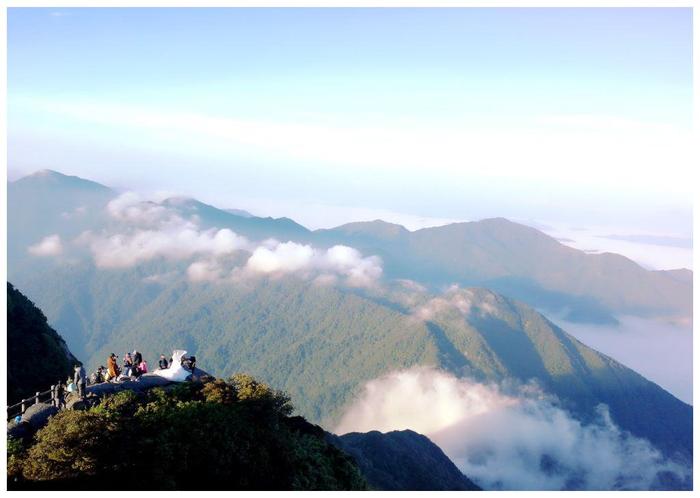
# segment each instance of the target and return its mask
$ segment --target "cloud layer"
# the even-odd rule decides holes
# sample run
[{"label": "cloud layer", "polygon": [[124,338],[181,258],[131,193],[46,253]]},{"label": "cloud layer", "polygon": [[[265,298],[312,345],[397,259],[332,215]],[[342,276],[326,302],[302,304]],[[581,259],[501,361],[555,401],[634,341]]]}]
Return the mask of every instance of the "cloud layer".
[{"label": "cloud layer", "polygon": [[196,255],[215,256],[222,256],[231,254],[238,250],[246,249],[250,244],[247,240],[228,229],[215,230],[217,229],[201,230],[189,223],[178,226],[165,227],[158,230],[136,230],[130,233],[119,233],[111,235],[84,235],[82,240],[87,240],[94,257],[96,265],[102,268],[124,268],[133,266],[139,263],[159,257],[175,260],[187,259]]},{"label": "cloud layer", "polygon": [[355,249],[344,245],[337,245],[325,250],[315,248],[309,245],[289,241],[282,243],[272,240],[254,249],[244,268],[247,272],[267,274],[281,274],[294,273],[308,277],[314,276],[317,283],[335,283],[339,277],[343,279],[344,284],[355,287],[373,287],[382,274],[381,259],[375,256],[363,257],[361,253]]},{"label": "cloud layer", "polygon": [[[423,321],[430,321],[437,315],[447,312],[454,312],[465,318],[469,317],[474,311],[482,315],[487,314],[494,313],[496,310],[495,306],[496,302],[494,295],[489,292],[484,293],[478,298],[471,289],[464,289],[455,284],[446,289],[442,294],[419,304],[410,304],[411,316]],[[414,295],[426,292],[424,288],[423,291],[413,291]],[[411,291],[411,287],[406,287],[405,283],[402,285]]]},{"label": "cloud layer", "polygon": [[[326,250],[291,241],[283,242],[272,239],[255,243],[227,228],[201,228],[196,214],[186,218],[170,206],[147,200],[132,192],[127,192],[109,202],[105,211],[116,226],[98,233],[85,232],[75,240],[78,244],[88,247],[97,266],[101,268],[127,268],[158,258],[173,260],[192,260],[186,271],[187,278],[195,282],[231,280],[259,275],[277,276],[291,274],[315,280],[319,284],[341,283],[356,287],[374,287],[382,274],[382,261],[376,256],[364,256],[354,248],[337,245]],[[33,250],[48,252],[56,245],[56,240],[48,238]],[[239,266],[232,264],[234,256],[242,251],[251,254],[246,262]]]},{"label": "cloud layer", "polygon": [[362,395],[348,410],[336,429],[337,433],[410,429],[429,436],[465,474],[487,489],[648,489],[654,486],[659,472],[671,472],[683,479],[686,470],[675,464],[665,461],[661,454],[645,440],[634,437],[620,430],[614,423],[603,405],[599,407],[598,420],[585,426],[555,404],[555,400],[545,397],[535,386],[522,386],[510,392],[502,387],[481,384],[430,368],[415,368],[392,373],[368,383]]},{"label": "cloud layer", "polygon": [[693,324],[677,324],[665,322],[661,319],[643,318],[631,316],[618,316],[619,324],[615,326],[575,323],[567,321],[559,316],[548,314],[548,318],[585,344],[613,358],[655,382],[686,403],[693,404]]}]

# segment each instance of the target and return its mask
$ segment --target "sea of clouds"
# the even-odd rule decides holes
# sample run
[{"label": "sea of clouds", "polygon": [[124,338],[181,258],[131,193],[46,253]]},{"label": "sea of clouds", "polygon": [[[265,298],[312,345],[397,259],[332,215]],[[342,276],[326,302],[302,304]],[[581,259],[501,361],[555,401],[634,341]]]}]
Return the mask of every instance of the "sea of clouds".
[{"label": "sea of clouds", "polygon": [[573,489],[607,490],[620,489],[649,489],[655,486],[658,474],[671,473],[682,480],[689,471],[681,465],[668,461],[647,441],[633,436],[617,427],[604,405],[599,406],[597,421],[584,425],[558,405],[556,399],[545,395],[534,385],[509,385],[483,384],[428,367],[416,367],[411,369],[393,372],[367,383],[362,394],[348,409],[334,431],[339,434],[377,430],[384,432],[408,429],[427,435],[470,478],[486,489],[521,490],[550,490]]},{"label": "sea of clouds", "polygon": [[553,322],[588,346],[611,357],[653,381],[686,403],[693,404],[693,323],[677,323],[657,318],[646,318],[631,316],[618,316],[618,325],[604,325],[569,322],[558,316],[543,312]]}]

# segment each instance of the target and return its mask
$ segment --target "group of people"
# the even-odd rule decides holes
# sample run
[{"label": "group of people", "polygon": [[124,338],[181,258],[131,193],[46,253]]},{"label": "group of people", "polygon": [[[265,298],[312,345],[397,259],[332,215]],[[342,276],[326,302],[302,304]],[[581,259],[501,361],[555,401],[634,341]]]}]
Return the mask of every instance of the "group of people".
[{"label": "group of people", "polygon": [[131,378],[138,378],[143,374],[148,373],[148,365],[141,353],[135,350],[133,353],[126,352],[123,358],[121,367],[119,367],[117,357],[113,352],[108,359],[108,365],[104,381],[113,381],[118,379],[122,375]]},{"label": "group of people", "polygon": [[[125,378],[133,380],[137,379],[142,375],[148,372],[148,364],[139,351],[134,351],[131,353],[127,352],[123,357],[121,367],[118,364],[118,357],[113,353],[108,357],[107,363],[107,367],[101,366],[91,376],[90,383],[93,384],[109,381],[127,380]],[[190,371],[194,370],[197,359],[193,356],[189,357],[183,357],[181,363],[184,368]],[[172,358],[168,359],[164,354],[161,354],[158,363],[158,369],[163,370],[168,369],[172,364]]]},{"label": "group of people", "polygon": [[[85,397],[87,384],[94,384],[105,382],[118,382],[124,380],[137,380],[142,375],[148,372],[148,364],[140,352],[134,351],[131,353],[127,352],[123,357],[121,367],[118,363],[118,357],[113,353],[107,358],[107,367],[101,366],[88,377],[82,363],[78,362],[74,368],[74,374],[72,378],[68,378],[66,385],[59,383],[57,390],[59,402],[65,404],[64,397],[65,390],[76,392],[81,399]],[[195,356],[187,357],[183,356],[181,360],[181,366],[190,372],[194,371],[196,360]],[[172,364],[172,358],[168,359],[165,355],[161,353],[158,363],[158,369],[163,370],[170,368]]]},{"label": "group of people", "polygon": [[[181,365],[187,370],[191,372],[194,370],[196,362],[196,356],[188,356],[190,357],[183,356],[181,359]],[[171,358],[167,358],[161,353],[159,361],[159,369],[163,370],[171,367],[173,359]]]}]

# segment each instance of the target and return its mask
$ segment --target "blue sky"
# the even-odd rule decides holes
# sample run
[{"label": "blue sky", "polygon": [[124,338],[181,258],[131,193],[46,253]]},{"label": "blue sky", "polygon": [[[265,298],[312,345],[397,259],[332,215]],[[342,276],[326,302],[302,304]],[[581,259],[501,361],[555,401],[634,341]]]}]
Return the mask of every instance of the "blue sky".
[{"label": "blue sky", "polygon": [[8,13],[9,170],[14,175],[46,167],[119,186],[189,194],[224,207],[243,207],[265,215],[288,215],[315,227],[376,215],[400,221],[468,219],[497,216],[590,226],[603,224],[637,233],[691,233],[689,137],[692,113],[692,10],[688,9],[11,9]]},{"label": "blue sky", "polygon": [[215,112],[240,112],[249,116],[276,113],[292,117],[315,112],[343,112],[359,119],[388,113],[420,118],[445,119],[479,118],[494,112],[511,119],[537,112],[593,112],[687,123],[690,117],[691,65],[691,18],[689,9],[91,9],[9,9],[9,80],[10,92],[59,97],[86,95],[146,104],[159,103],[170,105],[174,99],[187,97],[182,106]]}]

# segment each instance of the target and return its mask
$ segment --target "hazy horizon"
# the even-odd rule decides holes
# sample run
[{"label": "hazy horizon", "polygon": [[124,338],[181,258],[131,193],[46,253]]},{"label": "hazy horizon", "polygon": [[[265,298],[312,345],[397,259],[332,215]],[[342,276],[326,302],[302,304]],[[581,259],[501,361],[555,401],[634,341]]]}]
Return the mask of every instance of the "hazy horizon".
[{"label": "hazy horizon", "polygon": [[[245,209],[259,216],[290,217],[310,228],[327,228],[351,221],[381,219],[414,228],[497,217],[550,228],[547,232],[581,249],[620,252],[651,268],[692,267],[692,249],[639,242],[646,240],[692,240],[691,122],[692,100],[692,18],[690,9],[203,9],[37,9],[8,9],[8,164],[13,175],[47,168],[84,177],[121,189],[149,193],[164,191],[190,196],[220,207]],[[575,236],[579,228],[588,232],[580,241]],[[605,235],[635,238],[634,243]]]},{"label": "hazy horizon", "polygon": [[[621,254],[649,269],[693,269],[692,236],[687,238],[660,234],[642,234],[619,227],[605,226],[594,226],[584,227],[541,220],[510,218],[512,221],[533,227],[555,238],[562,244],[591,253],[610,252]],[[461,222],[479,221],[486,218],[468,219],[456,219],[425,217],[385,210],[379,210],[356,207],[309,205],[309,213],[321,213],[315,217],[296,216],[300,211],[284,212],[275,212],[275,217],[287,217],[312,230],[332,228],[351,222],[366,222],[378,220],[401,225],[411,231]],[[139,193],[143,198],[159,201],[167,197],[183,195],[179,192],[152,191]],[[222,209],[246,209],[253,216],[267,216],[254,209],[249,210],[233,201],[226,204],[213,206]],[[40,170],[29,173],[19,172],[8,172],[8,181],[14,181],[40,172]],[[135,189],[123,188],[117,192],[135,192]],[[94,182],[95,178],[81,177]],[[609,233],[615,231],[622,233]]]}]

